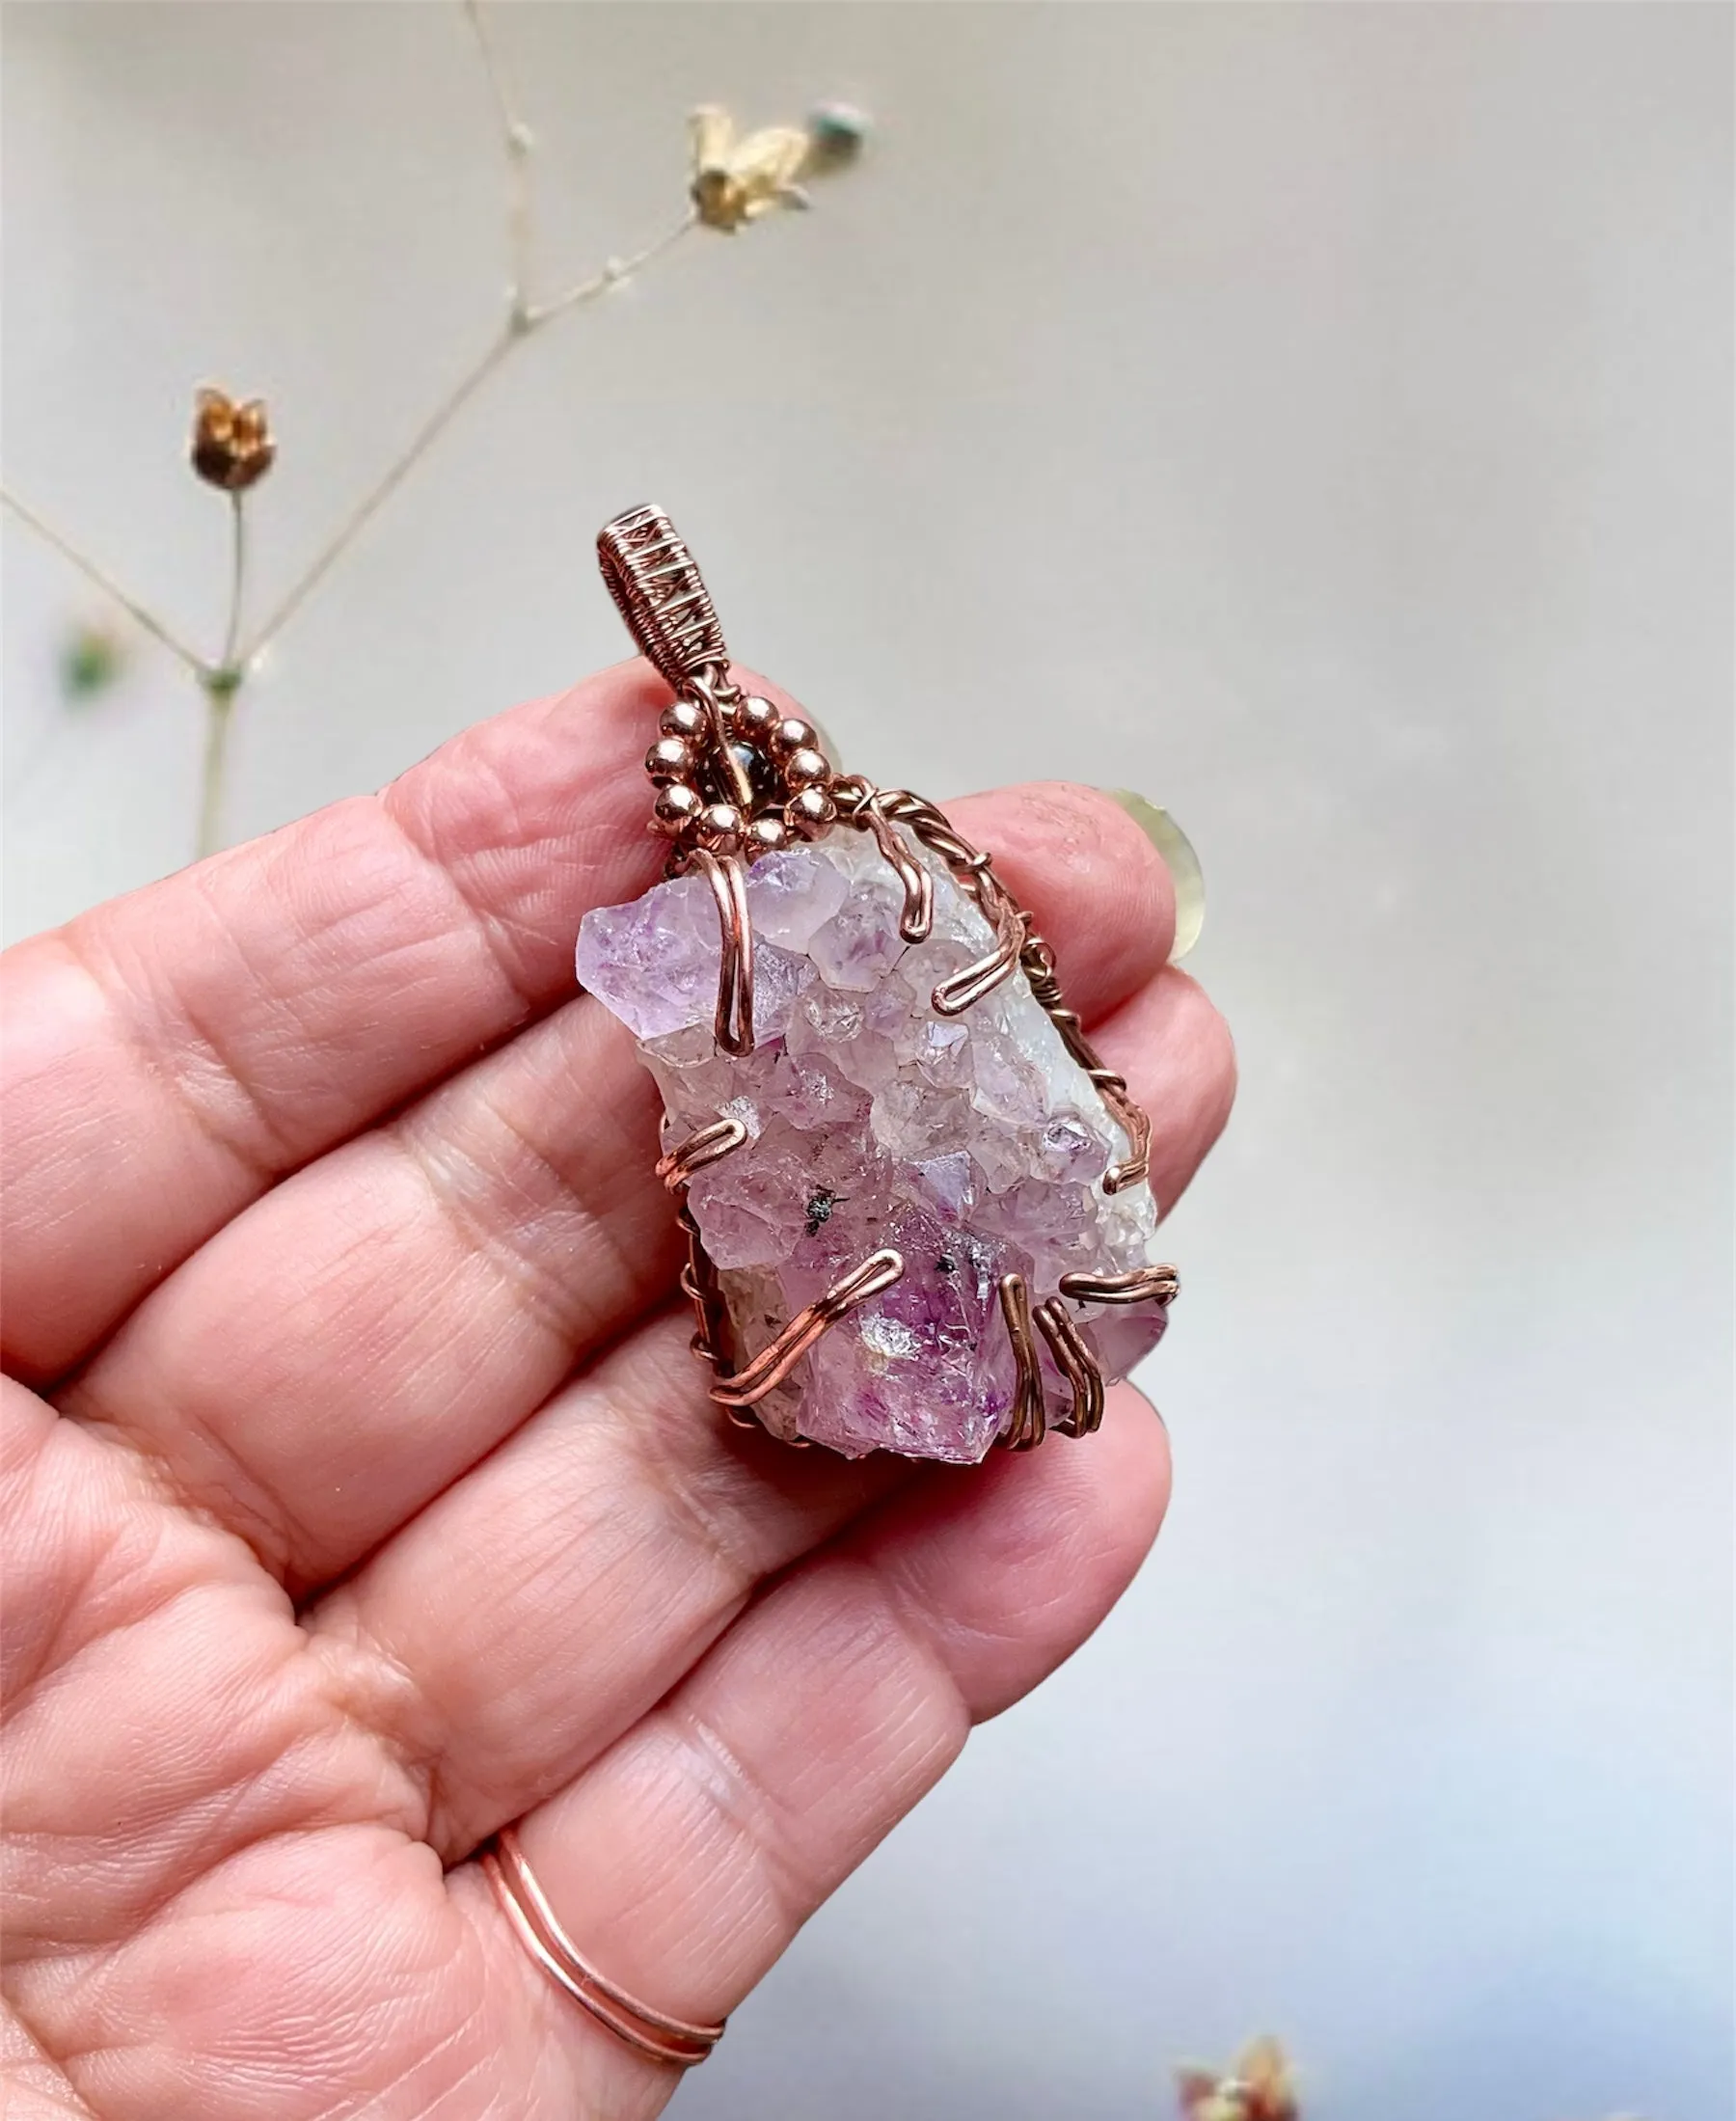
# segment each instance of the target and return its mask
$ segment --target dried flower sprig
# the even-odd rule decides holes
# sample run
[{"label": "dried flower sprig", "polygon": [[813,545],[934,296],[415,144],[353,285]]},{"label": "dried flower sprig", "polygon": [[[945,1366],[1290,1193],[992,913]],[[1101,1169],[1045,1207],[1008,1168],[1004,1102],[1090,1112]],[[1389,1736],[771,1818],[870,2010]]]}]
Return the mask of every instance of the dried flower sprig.
[{"label": "dried flower sprig", "polygon": [[732,232],[776,207],[807,204],[796,177],[809,165],[824,174],[854,160],[865,136],[865,121],[843,105],[825,106],[806,128],[775,125],[738,139],[729,114],[711,106],[693,116],[690,196],[677,222],[636,253],[608,258],[595,271],[538,300],[532,164],[536,146],[481,0],[462,0],[481,59],[498,119],[505,168],[508,278],[503,313],[496,331],[336,527],[250,637],[243,632],[248,556],[244,496],[270,469],[276,451],[263,400],[235,401],[212,387],[198,394],[190,455],[197,476],[228,494],[231,512],[230,598],[222,649],[215,657],[203,656],[14,493],[0,486],[0,501],[189,668],[206,698],[206,733],[199,813],[198,853],[203,856],[221,845],[229,734],[236,702],[265,648],[276,639],[463,409],[524,341],[544,327],[628,283],[700,226]]},{"label": "dried flower sprig", "polygon": [[1181,2121],[1302,2121],[1292,2069],[1280,2043],[1267,2035],[1251,2043],[1227,2071],[1187,2065],[1176,2073]]},{"label": "dried flower sprig", "polygon": [[691,194],[695,214],[706,227],[729,233],[777,208],[806,208],[810,200],[797,180],[810,160],[814,142],[808,129],[785,125],[766,127],[739,139],[731,114],[718,105],[697,108],[689,122],[692,159]]}]

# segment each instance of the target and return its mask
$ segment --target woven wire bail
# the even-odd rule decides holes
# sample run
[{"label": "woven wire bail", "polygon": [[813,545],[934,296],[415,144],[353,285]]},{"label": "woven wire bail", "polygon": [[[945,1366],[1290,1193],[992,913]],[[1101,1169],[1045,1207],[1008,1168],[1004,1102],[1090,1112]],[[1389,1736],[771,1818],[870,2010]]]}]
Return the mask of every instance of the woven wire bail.
[{"label": "woven wire bail", "polygon": [[723,681],[729,657],[720,622],[697,565],[665,511],[654,504],[643,504],[621,514],[605,526],[597,540],[601,570],[611,596],[640,651],[678,694],[688,692],[694,678]]}]

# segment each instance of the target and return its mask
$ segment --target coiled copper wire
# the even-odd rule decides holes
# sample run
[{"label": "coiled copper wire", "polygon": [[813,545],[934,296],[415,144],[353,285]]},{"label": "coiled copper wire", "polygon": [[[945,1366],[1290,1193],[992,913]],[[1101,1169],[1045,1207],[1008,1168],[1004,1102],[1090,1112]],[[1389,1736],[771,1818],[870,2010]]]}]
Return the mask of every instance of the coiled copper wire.
[{"label": "coiled copper wire", "polygon": [[650,2058],[687,2068],[705,2060],[726,2030],[726,2022],[688,2022],[646,2004],[605,1976],[581,1951],[565,1930],[525,1859],[515,1827],[507,1826],[482,1855],[481,1867],[505,1916],[532,1957],[570,1997],[627,2044]]}]

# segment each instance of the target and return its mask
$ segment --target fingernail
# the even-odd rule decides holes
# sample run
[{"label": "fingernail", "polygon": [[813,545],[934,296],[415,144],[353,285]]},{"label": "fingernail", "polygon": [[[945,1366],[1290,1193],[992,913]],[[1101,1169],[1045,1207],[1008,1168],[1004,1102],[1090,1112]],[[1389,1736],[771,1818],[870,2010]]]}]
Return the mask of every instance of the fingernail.
[{"label": "fingernail", "polygon": [[1168,962],[1178,964],[1193,950],[1203,927],[1205,914],[1205,884],[1200,860],[1189,839],[1167,811],[1132,790],[1115,789],[1104,792],[1134,820],[1161,856],[1172,879],[1175,901],[1175,936]]}]

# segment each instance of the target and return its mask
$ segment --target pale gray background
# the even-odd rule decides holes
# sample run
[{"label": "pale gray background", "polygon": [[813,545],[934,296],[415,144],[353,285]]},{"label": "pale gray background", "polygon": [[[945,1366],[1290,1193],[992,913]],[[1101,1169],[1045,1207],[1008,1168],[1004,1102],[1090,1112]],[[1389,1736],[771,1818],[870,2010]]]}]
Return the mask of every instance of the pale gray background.
[{"label": "pale gray background", "polygon": [[[646,495],[669,504],[706,560],[739,645],[811,700],[854,760],[944,796],[997,773],[1131,782],[1176,811],[1203,851],[1212,900],[1199,965],[1237,1025],[1245,1080],[1234,1129],[1173,1226],[1188,1292],[1151,1381],[1174,1427],[1178,1495],[1162,1548],[1112,1622],[1063,1677],[997,1727],[802,1939],[679,2105],[690,2118],[966,2116],[1120,2121],[1168,2113],[1167,2061],[1273,2026],[1307,2065],[1311,2121],[1587,2121],[1620,2107],[1673,2121],[1730,2113],[1729,900],[1731,13],[1718,7],[843,6],[518,8],[505,26],[543,138],[548,253],[572,266],[652,233],[679,196],[682,113],[704,96],[765,120],[843,93],[882,114],[876,154],[809,217],[707,244],[524,357],[287,638],[240,736],[235,826],[250,831],[386,777],[466,721],[619,652],[588,554],[597,523]],[[189,387],[207,375],[271,394],[285,448],[258,514],[272,586],[485,334],[502,271],[498,171],[475,60],[454,12],[435,5],[15,7],[6,20],[6,454],[11,477],[190,627],[215,623],[223,509],[176,463]],[[155,654],[76,725],[59,721],[49,679],[60,627],[88,602],[60,563],[8,530],[9,927],[17,934],[174,865],[186,846],[197,734],[184,685]]]}]

